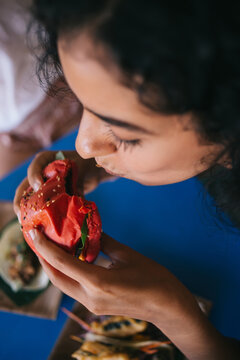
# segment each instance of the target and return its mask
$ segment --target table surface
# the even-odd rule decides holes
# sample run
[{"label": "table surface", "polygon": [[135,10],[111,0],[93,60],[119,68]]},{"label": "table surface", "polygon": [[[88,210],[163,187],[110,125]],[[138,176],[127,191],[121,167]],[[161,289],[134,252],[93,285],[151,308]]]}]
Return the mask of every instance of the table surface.
[{"label": "table surface", "polygon": [[[104,231],[116,239],[128,245],[165,266],[177,276],[193,293],[206,298],[214,302],[210,318],[213,323],[223,334],[240,339],[240,312],[239,308],[240,300],[240,232],[231,230],[226,224],[222,224],[216,216],[215,209],[209,196],[205,194],[202,186],[197,179],[193,178],[177,184],[161,186],[147,187],[125,179],[119,179],[115,181],[102,184],[87,197],[97,202],[102,218]],[[67,319],[60,309],[56,321],[35,318],[3,312],[0,313],[0,360],[24,359],[43,360],[47,358]],[[26,175],[29,160],[16,169],[0,182],[0,200],[12,200],[17,186]],[[53,143],[52,149],[74,149],[76,131]],[[74,302],[70,297],[64,295],[61,306],[71,309]]]}]

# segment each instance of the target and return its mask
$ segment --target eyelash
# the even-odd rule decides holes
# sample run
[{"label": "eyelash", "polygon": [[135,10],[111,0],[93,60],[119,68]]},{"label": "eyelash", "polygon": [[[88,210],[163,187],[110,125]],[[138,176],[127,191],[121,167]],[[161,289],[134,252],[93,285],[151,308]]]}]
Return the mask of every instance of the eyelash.
[{"label": "eyelash", "polygon": [[117,149],[118,151],[120,147],[123,146],[123,150],[125,151],[129,148],[134,146],[141,145],[141,140],[139,139],[129,140],[125,140],[121,139],[114,133],[110,127],[108,127],[108,131],[107,135],[109,135],[114,138],[114,139],[117,143]]}]

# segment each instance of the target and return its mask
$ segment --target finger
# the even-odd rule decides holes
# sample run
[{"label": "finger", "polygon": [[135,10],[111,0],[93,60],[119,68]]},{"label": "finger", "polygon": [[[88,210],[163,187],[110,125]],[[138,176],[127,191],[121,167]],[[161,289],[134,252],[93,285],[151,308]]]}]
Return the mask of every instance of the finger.
[{"label": "finger", "polygon": [[64,293],[73,298],[82,304],[91,311],[90,306],[91,303],[89,293],[77,282],[67,276],[53,267],[46,261],[43,259],[39,258],[39,260],[44,270],[48,276],[53,285],[55,286]]},{"label": "finger", "polygon": [[103,272],[106,272],[107,270],[99,266],[93,264],[89,264],[81,261],[76,258],[62,249],[51,241],[47,240],[45,236],[40,232],[34,229],[29,231],[29,234],[32,238],[35,247],[38,253],[51,265],[56,269],[73,279],[80,283],[86,284],[90,282],[94,282],[98,276],[104,276]]},{"label": "finger", "polygon": [[43,183],[42,172],[42,171],[45,166],[49,163],[55,160],[56,155],[56,151],[45,151],[37,154],[32,162],[28,168],[28,177],[29,183],[33,188],[36,192]]},{"label": "finger", "polygon": [[108,235],[104,233],[102,233],[101,242],[101,251],[108,256],[114,261],[119,261],[128,262],[130,257],[136,252],[129,247],[117,241]]},{"label": "finger", "polygon": [[23,195],[23,192],[29,187],[29,183],[27,178],[25,178],[21,183],[16,190],[13,205],[14,211],[18,217],[19,222],[21,222],[21,218],[20,203],[21,199]]},{"label": "finger", "polygon": [[[58,270],[53,267],[49,264],[43,259],[39,258],[39,261],[45,272],[48,276],[53,285],[55,286],[63,292],[68,295],[74,298],[78,297],[79,299],[81,292],[81,285],[77,282]],[[83,289],[82,292],[84,293]]]}]

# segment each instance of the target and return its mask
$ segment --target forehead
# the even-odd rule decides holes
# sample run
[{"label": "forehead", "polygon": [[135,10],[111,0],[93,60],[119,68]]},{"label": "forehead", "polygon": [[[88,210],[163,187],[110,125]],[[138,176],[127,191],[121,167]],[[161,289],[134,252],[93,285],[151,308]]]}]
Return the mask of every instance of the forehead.
[{"label": "forehead", "polygon": [[[86,36],[83,35],[67,43],[67,39],[63,39],[58,42],[58,48],[61,61],[65,75],[70,85],[75,92],[81,96],[83,103],[85,98],[88,105],[100,106],[107,103],[109,110],[112,106],[114,108],[121,106],[121,110],[133,108],[141,112],[149,112],[149,110],[141,105],[138,100],[137,95],[134,91],[122,85],[120,81],[121,73],[102,46],[96,45]],[[94,104],[88,104],[94,100]]]},{"label": "forehead", "polygon": [[[121,83],[121,72],[111,59],[111,56],[107,56],[107,52],[101,45],[96,45],[86,36],[83,35],[73,39],[61,38],[58,43],[58,47],[59,55],[65,76],[70,86],[76,95],[86,108],[91,109],[97,113],[104,115],[114,117],[138,125],[142,126],[151,131],[154,129],[154,133],[173,130],[178,123],[179,126],[179,116],[168,116],[154,112],[140,103],[137,93]],[[102,64],[105,59],[105,65]]]}]

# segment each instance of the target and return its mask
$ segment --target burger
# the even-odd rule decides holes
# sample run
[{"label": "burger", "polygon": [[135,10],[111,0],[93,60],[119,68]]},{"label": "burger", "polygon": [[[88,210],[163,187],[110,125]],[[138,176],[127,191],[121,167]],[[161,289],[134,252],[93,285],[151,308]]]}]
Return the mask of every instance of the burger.
[{"label": "burger", "polygon": [[37,192],[31,187],[25,190],[20,202],[22,231],[26,241],[35,253],[39,256],[35,248],[31,237],[29,233],[30,229],[37,229],[43,233],[49,240],[54,242],[59,246],[79,259],[90,263],[95,260],[100,250],[100,241],[102,230],[102,226],[100,216],[96,205],[94,202],[86,200],[83,196],[79,196],[77,190],[78,171],[76,163],[68,159],[60,159],[52,162],[45,167],[42,174],[44,182]]}]

